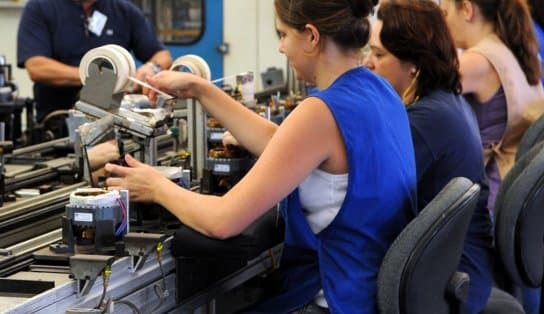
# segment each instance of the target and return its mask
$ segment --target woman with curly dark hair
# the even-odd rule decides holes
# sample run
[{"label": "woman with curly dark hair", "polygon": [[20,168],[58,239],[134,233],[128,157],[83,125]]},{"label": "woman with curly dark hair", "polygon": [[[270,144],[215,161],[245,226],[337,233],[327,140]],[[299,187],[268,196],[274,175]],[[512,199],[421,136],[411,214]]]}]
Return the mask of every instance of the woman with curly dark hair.
[{"label": "woman with curly dark hair", "polygon": [[470,287],[465,313],[478,313],[483,309],[490,294],[492,282],[491,277],[492,221],[486,204],[488,195],[483,162],[483,155],[477,122],[470,107],[461,94],[462,88],[457,52],[440,9],[435,3],[429,0],[390,0],[382,3],[377,15],[369,42],[370,51],[365,60],[365,65],[388,80],[401,97],[407,108],[416,159],[416,171],[418,179],[418,209],[423,209],[452,178],[465,177],[481,185],[480,198],[472,218],[458,269],[470,275]]}]

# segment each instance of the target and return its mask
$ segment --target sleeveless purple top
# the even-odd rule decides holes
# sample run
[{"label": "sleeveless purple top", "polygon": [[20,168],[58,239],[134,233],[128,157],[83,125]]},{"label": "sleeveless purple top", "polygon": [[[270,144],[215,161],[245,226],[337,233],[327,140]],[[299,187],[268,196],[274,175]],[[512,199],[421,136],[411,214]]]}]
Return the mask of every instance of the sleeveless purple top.
[{"label": "sleeveless purple top", "polygon": [[488,147],[499,142],[502,138],[506,128],[507,118],[507,110],[506,97],[502,85],[495,94],[495,95],[485,102],[481,103],[472,95],[467,95],[466,98],[473,110],[477,119],[483,147]]},{"label": "sleeveless purple top", "polygon": [[[483,148],[487,148],[498,143],[502,138],[506,129],[507,119],[507,110],[506,97],[502,85],[495,94],[488,101],[481,103],[472,95],[468,95],[466,98],[475,113],[477,119]],[[502,181],[496,161],[491,159],[485,168],[489,186],[488,209],[493,212],[495,202],[500,185]]]}]

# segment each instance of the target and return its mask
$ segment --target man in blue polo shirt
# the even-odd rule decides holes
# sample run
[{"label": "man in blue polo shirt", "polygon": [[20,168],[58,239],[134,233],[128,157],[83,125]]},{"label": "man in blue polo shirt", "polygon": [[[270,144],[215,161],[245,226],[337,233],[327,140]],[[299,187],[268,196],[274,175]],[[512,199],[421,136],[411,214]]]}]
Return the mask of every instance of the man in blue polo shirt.
[{"label": "man in blue polo shirt", "polygon": [[140,80],[159,71],[170,67],[172,60],[171,55],[159,41],[154,33],[153,28],[140,10],[128,0],[29,0],[24,9],[19,25],[17,43],[17,66],[26,69],[34,83],[34,97],[37,104],[37,118],[40,122],[47,114],[55,110],[72,108],[77,99],[81,84],[78,68],[81,58],[89,49],[108,44],[117,44],[133,52],[138,59],[145,62],[137,71],[136,75]]}]

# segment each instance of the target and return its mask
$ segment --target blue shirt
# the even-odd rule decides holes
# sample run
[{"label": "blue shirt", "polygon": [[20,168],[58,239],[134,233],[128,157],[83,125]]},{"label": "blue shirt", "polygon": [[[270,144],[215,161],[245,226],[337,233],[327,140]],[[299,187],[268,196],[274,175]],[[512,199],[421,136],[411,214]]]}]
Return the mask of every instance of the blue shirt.
[{"label": "blue shirt", "polygon": [[285,273],[283,294],[265,302],[250,312],[289,313],[312,301],[319,290],[323,289],[329,308],[334,313],[376,313],[377,276],[384,256],[391,244],[413,216],[416,210],[416,180],[414,154],[406,111],[398,96],[388,83],[365,68],[356,68],[343,74],[329,87],[313,95],[326,103],[336,121],[345,145],[348,162],[348,185],[344,201],[334,220],[318,234],[313,233],[301,207],[298,190],[294,191],[283,204],[282,212],[286,225],[284,248],[281,265]]},{"label": "blue shirt", "polygon": [[[537,42],[539,45],[539,52],[541,64],[544,64],[544,29],[535,21],[533,21]],[[542,71],[541,75],[543,84],[544,84],[544,66],[542,66],[543,71]]]},{"label": "blue shirt", "polygon": [[485,178],[485,172],[478,124],[470,106],[462,96],[447,91],[434,91],[429,95],[422,98],[412,106],[408,107],[408,112],[416,159],[416,165],[418,181],[418,206],[419,210],[423,209],[441,190],[450,180],[456,177],[465,177],[476,183],[480,184],[481,190],[477,206],[471,220],[458,270],[469,274],[471,281],[469,295],[465,304],[465,313],[479,313],[485,305],[491,290],[491,248],[493,243],[492,224],[490,214],[487,208],[488,188]]},{"label": "blue shirt", "polygon": [[418,206],[419,210],[423,209],[453,177],[465,177],[481,185],[480,200],[473,220],[469,230],[477,234],[491,234],[491,221],[486,205],[488,191],[483,162],[483,155],[477,121],[471,108],[462,96],[443,91],[435,91],[408,108],[408,114],[416,158],[416,165],[418,180]]},{"label": "blue shirt", "polygon": [[[72,0],[29,0],[26,5],[22,14],[19,26],[17,41],[17,64],[21,69],[28,59],[35,56],[42,56],[54,59],[62,63],[73,66],[78,66],[83,55],[89,50],[107,44],[117,44],[133,52],[139,60],[147,61],[157,52],[166,48],[158,40],[151,25],[140,10],[129,0],[98,0],[93,4],[92,11],[98,10],[108,18],[100,36],[88,31],[86,27],[86,19],[81,5]],[[34,83],[34,95],[37,105],[39,119],[48,112],[58,109],[64,109],[71,108],[77,99],[77,93],[81,87],[55,87],[40,83]]]}]

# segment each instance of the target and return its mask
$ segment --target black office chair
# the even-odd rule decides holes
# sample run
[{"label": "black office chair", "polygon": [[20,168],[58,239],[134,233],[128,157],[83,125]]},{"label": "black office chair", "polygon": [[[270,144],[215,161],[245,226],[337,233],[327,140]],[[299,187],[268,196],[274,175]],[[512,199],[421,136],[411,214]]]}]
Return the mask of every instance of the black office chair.
[{"label": "black office chair", "polygon": [[412,313],[424,314],[449,313],[460,313],[468,293],[469,278],[467,274],[456,272],[461,256],[468,227],[479,197],[480,187],[465,178],[453,178],[441,191],[401,233],[391,246],[383,260],[378,277],[378,288],[377,297],[379,312],[385,314]]},{"label": "black office chair", "polygon": [[[495,205],[495,214],[496,218],[495,231],[495,244],[499,259],[499,265],[505,269],[500,272],[508,277],[506,283],[512,283],[519,286],[538,287],[542,285],[544,277],[544,151],[544,141],[530,150],[520,158],[502,182]],[[498,313],[524,313],[519,304],[515,299],[497,288],[494,288],[485,310],[485,314]],[[509,289],[508,285],[504,285],[500,288]],[[541,304],[541,314],[544,310]]]},{"label": "black office chair", "polygon": [[518,160],[527,152],[532,148],[538,143],[544,140],[544,114],[531,124],[531,125],[525,132],[522,137],[519,144],[518,143],[518,148],[515,159]]}]

